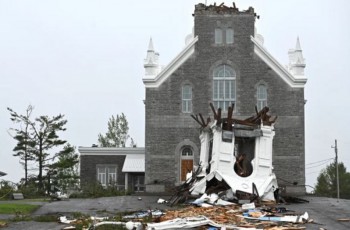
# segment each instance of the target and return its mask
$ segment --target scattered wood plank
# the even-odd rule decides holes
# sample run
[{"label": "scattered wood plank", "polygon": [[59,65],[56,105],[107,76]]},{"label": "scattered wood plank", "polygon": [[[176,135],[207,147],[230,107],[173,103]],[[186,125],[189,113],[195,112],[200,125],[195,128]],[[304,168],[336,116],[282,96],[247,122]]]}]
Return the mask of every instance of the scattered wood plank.
[{"label": "scattered wood plank", "polygon": [[342,222],[350,222],[350,218],[341,218],[337,219],[337,221]]}]

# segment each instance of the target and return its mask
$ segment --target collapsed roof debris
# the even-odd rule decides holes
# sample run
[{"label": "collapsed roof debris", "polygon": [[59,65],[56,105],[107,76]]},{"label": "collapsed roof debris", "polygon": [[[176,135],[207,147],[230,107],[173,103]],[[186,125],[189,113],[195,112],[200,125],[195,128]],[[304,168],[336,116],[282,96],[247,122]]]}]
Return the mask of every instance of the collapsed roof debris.
[{"label": "collapsed roof debris", "polygon": [[223,3],[219,4],[221,5],[216,5],[216,3],[215,3],[212,5],[206,5],[202,3],[197,4],[195,10],[195,14],[204,14],[208,12],[215,12],[218,14],[251,14],[255,16],[255,17],[259,19],[261,17],[255,13],[253,7],[250,7],[246,10],[240,11],[236,6],[234,2],[233,1],[232,6],[233,7],[227,6]]},{"label": "collapsed roof debris", "polygon": [[[157,209],[139,211],[123,216],[118,215],[114,217],[85,217],[78,219],[69,219],[65,216],[59,217],[59,223],[68,224],[68,226],[62,229],[74,229],[78,225],[84,224],[83,230],[91,230],[103,225],[109,225],[122,226],[127,229],[135,229],[139,230],[146,229],[150,230],[173,229],[210,229],[214,228],[242,230],[267,229],[282,230],[291,229],[295,230],[304,229],[303,223],[313,223],[307,212],[303,213],[296,212],[283,207],[277,207],[264,204],[255,205],[255,203],[241,204],[226,202],[218,195],[214,193],[210,195],[204,194],[199,198],[191,202],[186,206],[180,206],[173,210],[161,211]],[[159,198],[156,203],[167,203],[166,200]]]},{"label": "collapsed roof debris", "polygon": [[272,148],[273,138],[275,134],[273,125],[278,117],[273,118],[268,114],[269,108],[265,107],[260,111],[255,108],[256,115],[243,119],[233,118],[234,105],[228,107],[226,118],[222,118],[222,112],[221,107],[216,111],[212,103],[210,104],[214,117],[213,121],[209,118],[205,121],[202,114],[190,116],[201,125],[201,131],[200,138],[201,144],[199,165],[188,180],[178,188],[176,193],[171,200],[171,204],[175,204],[195,195],[217,193],[231,190],[237,200],[248,200],[248,202],[252,202],[258,199],[265,201],[275,201],[275,196],[274,192],[278,190],[277,180],[273,171],[272,160]]},{"label": "collapsed roof debris", "polygon": [[190,206],[179,210],[169,211],[164,215],[160,217],[160,223],[147,223],[147,229],[157,230],[164,229],[175,229],[192,228],[202,226],[211,226],[225,229],[274,229],[278,230],[285,229],[305,229],[301,224],[307,223],[309,218],[308,213],[300,214],[285,209],[267,208],[256,208],[244,211],[237,205],[204,207],[196,207]]}]

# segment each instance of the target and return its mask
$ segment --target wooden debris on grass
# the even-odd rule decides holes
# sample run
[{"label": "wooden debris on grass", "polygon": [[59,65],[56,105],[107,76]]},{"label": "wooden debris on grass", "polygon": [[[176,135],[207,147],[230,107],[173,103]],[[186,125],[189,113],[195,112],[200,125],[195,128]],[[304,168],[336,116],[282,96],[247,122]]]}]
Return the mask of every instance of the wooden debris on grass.
[{"label": "wooden debris on grass", "polygon": [[0,227],[7,227],[7,222],[3,221],[0,221]]},{"label": "wooden debris on grass", "polygon": [[[229,206],[222,206],[202,207],[188,206],[184,208],[176,210],[168,211],[162,216],[159,219],[160,222],[172,220],[178,218],[182,218],[200,216],[204,216],[219,225],[235,226],[243,228],[258,228],[272,230],[296,230],[307,229],[303,226],[300,226],[300,224],[296,224],[284,222],[264,221],[248,220],[242,217],[243,212],[239,205],[233,205]],[[267,213],[257,212],[250,212],[249,215],[257,216],[257,217]]]}]

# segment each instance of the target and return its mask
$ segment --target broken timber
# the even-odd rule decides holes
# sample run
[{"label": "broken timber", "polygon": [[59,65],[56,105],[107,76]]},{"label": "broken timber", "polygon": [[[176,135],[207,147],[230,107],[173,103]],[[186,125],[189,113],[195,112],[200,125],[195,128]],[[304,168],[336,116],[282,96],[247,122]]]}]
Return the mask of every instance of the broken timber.
[{"label": "broken timber", "polygon": [[227,117],[223,119],[221,108],[215,109],[211,102],[210,107],[213,113],[214,118],[213,122],[209,117],[205,120],[201,114],[197,115],[191,115],[194,120],[201,126],[200,143],[201,141],[200,158],[200,164],[195,172],[192,176],[181,188],[177,193],[178,197],[185,200],[190,195],[197,195],[214,192],[218,192],[230,189],[238,196],[241,194],[251,194],[250,198],[254,200],[259,196],[259,199],[266,201],[274,200],[274,191],[278,188],[275,174],[273,173],[272,158],[272,148],[273,138],[275,134],[274,129],[274,124],[278,117],[272,118],[268,113],[270,108],[266,107],[259,111],[255,108],[255,115],[242,120],[233,117],[234,105],[230,106],[227,111]]}]

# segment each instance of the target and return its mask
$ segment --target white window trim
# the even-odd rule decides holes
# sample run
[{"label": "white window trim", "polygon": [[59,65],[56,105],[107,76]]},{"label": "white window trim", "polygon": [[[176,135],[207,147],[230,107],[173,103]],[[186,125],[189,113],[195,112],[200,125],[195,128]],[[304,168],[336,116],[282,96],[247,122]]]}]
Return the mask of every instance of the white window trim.
[{"label": "white window trim", "polygon": [[[234,32],[233,28],[227,28],[226,31],[225,36],[226,40],[226,44],[233,44],[234,42]],[[231,31],[233,32],[229,34],[228,32]]]},{"label": "white window trim", "polygon": [[[227,108],[236,102],[236,73],[234,69],[230,66],[225,64],[216,67],[213,72],[213,93],[212,97],[213,101],[213,104],[218,108],[220,107],[223,111],[227,111]],[[219,68],[223,68],[224,73],[226,73],[226,69],[224,69],[228,67],[232,70],[232,75],[228,77],[224,76],[225,77],[217,77],[216,75],[219,70],[220,72]],[[232,80],[233,86],[234,87],[229,87],[230,92],[229,93],[230,96],[232,96],[232,90],[234,91],[233,95],[234,96],[230,98],[226,98],[226,94],[225,89],[226,91],[226,85],[231,83]],[[222,87],[223,92],[221,94],[220,89],[221,82],[223,84]],[[223,98],[220,98],[219,94],[223,95]],[[215,90],[215,86],[216,84],[217,88]],[[218,97],[215,97],[217,93]],[[220,106],[220,104],[223,104],[223,106]]]},{"label": "white window trim", "polygon": [[[266,85],[262,84],[259,84],[257,87],[257,107],[258,111],[259,111],[266,106],[267,106],[267,89]],[[260,90],[264,90],[263,94],[262,92],[261,94]],[[263,97],[261,97],[259,96],[263,95]]]},{"label": "white window trim", "polygon": [[[117,169],[117,165],[113,164],[98,164],[97,166],[96,164],[97,180],[101,185],[105,187],[112,183],[116,185],[117,183],[117,174],[118,176]],[[111,167],[112,168],[114,168],[114,172],[110,172]],[[112,176],[112,179],[109,178]]]},{"label": "white window trim", "polygon": [[[191,113],[192,111],[192,100],[193,96],[192,87],[189,85],[183,85],[182,88],[182,106],[181,104],[182,108],[181,109],[183,113]],[[184,98],[184,93],[185,87],[189,87],[190,93],[190,98]],[[184,108],[185,106],[185,110]]]},{"label": "white window trim", "polygon": [[220,45],[218,44],[223,44],[223,29],[219,28],[215,28],[215,44]]}]

